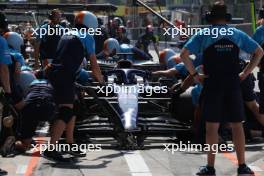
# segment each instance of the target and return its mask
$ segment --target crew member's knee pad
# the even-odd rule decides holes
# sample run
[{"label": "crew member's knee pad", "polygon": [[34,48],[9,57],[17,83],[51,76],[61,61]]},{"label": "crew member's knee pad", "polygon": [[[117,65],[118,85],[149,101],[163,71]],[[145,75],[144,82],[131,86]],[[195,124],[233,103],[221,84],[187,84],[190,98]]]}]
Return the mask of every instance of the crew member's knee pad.
[{"label": "crew member's knee pad", "polygon": [[57,115],[57,119],[64,121],[66,123],[67,123],[73,118],[74,114],[74,112],[72,108],[66,107],[61,107],[60,106],[59,111]]}]

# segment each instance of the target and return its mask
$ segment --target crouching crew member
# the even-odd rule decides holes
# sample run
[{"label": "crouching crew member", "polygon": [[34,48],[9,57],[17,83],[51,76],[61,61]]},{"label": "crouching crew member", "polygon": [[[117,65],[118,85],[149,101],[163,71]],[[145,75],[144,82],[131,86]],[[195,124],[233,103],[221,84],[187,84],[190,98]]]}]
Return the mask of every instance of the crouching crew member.
[{"label": "crouching crew member", "polygon": [[40,121],[51,121],[53,118],[55,114],[55,102],[53,98],[53,89],[51,85],[47,81],[43,80],[34,80],[31,84],[23,101],[24,106],[21,110],[21,123],[19,141],[16,142],[16,149],[20,150],[21,151],[25,151],[31,147],[32,138],[35,134],[35,131]]}]

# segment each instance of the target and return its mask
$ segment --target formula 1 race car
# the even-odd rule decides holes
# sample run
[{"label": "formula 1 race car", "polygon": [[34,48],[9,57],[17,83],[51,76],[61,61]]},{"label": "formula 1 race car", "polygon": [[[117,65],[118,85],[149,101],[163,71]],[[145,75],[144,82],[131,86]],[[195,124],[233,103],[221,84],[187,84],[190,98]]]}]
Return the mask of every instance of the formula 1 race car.
[{"label": "formula 1 race car", "polygon": [[[120,68],[105,72],[106,86],[100,86],[93,84],[90,86],[85,86],[77,85],[82,106],[77,106],[84,108],[79,108],[79,112],[75,133],[76,138],[85,137],[88,135],[91,137],[114,137],[122,148],[131,149],[140,148],[144,146],[144,140],[148,137],[152,136],[159,137],[171,137],[184,138],[191,137],[192,132],[190,120],[180,121],[172,115],[170,110],[171,98],[171,94],[168,88],[171,82],[162,80],[158,82],[150,82],[149,72],[132,68]],[[181,119],[190,116],[185,119],[193,119],[193,110],[190,95],[186,95],[182,99],[188,100],[181,102],[182,107],[188,108],[188,113],[181,115]],[[185,101],[187,105],[183,105]]]},{"label": "formula 1 race car", "polygon": [[[113,70],[105,71],[106,86],[101,87],[93,83],[92,86],[78,86],[80,91],[80,98],[83,109],[79,109],[80,111],[76,128],[76,137],[84,137],[88,134],[91,137],[114,137],[118,142],[121,147],[128,148],[140,148],[144,146],[144,140],[148,137],[175,137],[181,141],[195,141],[201,143],[205,142],[204,139],[205,135],[204,122],[200,119],[196,120],[194,116],[196,112],[193,103],[190,88],[180,96],[169,89],[173,84],[182,83],[178,80],[166,79],[159,79],[151,77],[149,73],[148,68],[142,69],[135,68],[133,64],[127,60],[123,60],[121,65],[119,61]],[[244,124],[245,134],[249,134],[251,130],[256,128],[262,130],[253,113],[245,106],[247,120]],[[220,136],[224,139],[230,140],[231,132],[224,124],[220,131]],[[249,135],[245,136],[249,139]]]}]

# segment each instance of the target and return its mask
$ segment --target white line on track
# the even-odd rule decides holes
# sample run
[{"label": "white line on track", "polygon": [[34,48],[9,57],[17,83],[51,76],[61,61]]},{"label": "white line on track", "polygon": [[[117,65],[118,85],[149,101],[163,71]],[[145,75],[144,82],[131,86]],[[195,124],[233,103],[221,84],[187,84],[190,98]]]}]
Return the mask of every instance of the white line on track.
[{"label": "white line on track", "polygon": [[27,169],[27,165],[18,165],[16,170],[16,174],[25,174],[25,173]]},{"label": "white line on track", "polygon": [[152,174],[149,169],[143,158],[140,154],[140,151],[122,151],[123,154],[129,168],[130,172],[132,176],[152,176]]},{"label": "white line on track", "polygon": [[257,166],[253,165],[249,165],[249,166],[253,171],[258,172],[263,172],[263,170]]}]

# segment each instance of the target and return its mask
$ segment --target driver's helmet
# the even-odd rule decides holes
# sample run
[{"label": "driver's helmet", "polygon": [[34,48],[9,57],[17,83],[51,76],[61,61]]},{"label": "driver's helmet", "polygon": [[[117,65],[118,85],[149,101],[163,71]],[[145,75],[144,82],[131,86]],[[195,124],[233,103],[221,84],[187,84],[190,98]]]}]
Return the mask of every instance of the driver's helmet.
[{"label": "driver's helmet", "polygon": [[21,52],[22,46],[24,45],[24,41],[20,34],[19,34],[15,32],[6,32],[4,35],[5,38],[9,46],[10,47],[15,50],[19,52]]},{"label": "driver's helmet", "polygon": [[[125,53],[132,54],[133,52],[133,46],[129,44],[121,44],[120,47],[120,53]],[[133,55],[127,55],[125,58],[129,60],[133,61]]]},{"label": "driver's helmet", "polygon": [[121,60],[117,62],[117,67],[115,68],[122,69],[129,69],[133,67],[133,63],[131,61],[127,60]]},{"label": "driver's helmet", "polygon": [[129,44],[121,44],[120,47],[120,52],[124,53],[128,53],[132,52],[132,50],[133,46]]},{"label": "driver's helmet", "polygon": [[109,54],[110,55],[114,55],[119,52],[120,52],[120,47],[119,43],[116,39],[112,38],[108,38],[110,39],[105,40],[104,45],[104,50],[106,50]]},{"label": "driver's helmet", "polygon": [[28,91],[31,83],[35,80],[36,80],[36,78],[34,74],[35,73],[33,73],[30,71],[21,71],[17,81],[17,83],[22,90],[23,94],[23,96],[24,94],[25,96]]},{"label": "driver's helmet", "polygon": [[97,18],[94,14],[88,11],[82,11],[78,13],[77,13],[75,17],[75,24],[83,25],[84,26],[88,28],[96,29],[98,27],[98,23]]},{"label": "driver's helmet", "polygon": [[169,68],[169,69],[174,67],[176,65],[182,62],[180,56],[178,55],[174,55],[168,59],[167,64],[167,68]]},{"label": "driver's helmet", "polygon": [[172,49],[166,49],[162,50],[159,54],[160,64],[165,65],[166,65],[169,59],[176,54]]}]

